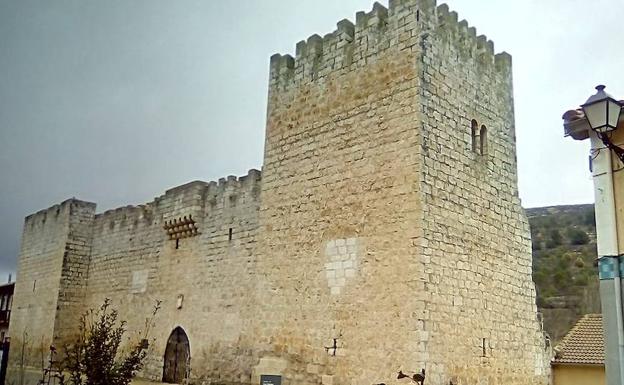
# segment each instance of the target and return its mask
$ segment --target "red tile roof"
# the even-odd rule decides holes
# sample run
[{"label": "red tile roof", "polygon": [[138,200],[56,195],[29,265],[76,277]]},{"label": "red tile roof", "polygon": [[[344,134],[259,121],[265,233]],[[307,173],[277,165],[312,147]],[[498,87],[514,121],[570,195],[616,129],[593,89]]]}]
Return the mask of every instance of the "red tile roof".
[{"label": "red tile roof", "polygon": [[601,314],[587,314],[581,318],[571,330],[566,335],[561,342],[555,349],[555,357],[552,362],[554,364],[581,364],[604,365],[605,355],[602,316]]}]

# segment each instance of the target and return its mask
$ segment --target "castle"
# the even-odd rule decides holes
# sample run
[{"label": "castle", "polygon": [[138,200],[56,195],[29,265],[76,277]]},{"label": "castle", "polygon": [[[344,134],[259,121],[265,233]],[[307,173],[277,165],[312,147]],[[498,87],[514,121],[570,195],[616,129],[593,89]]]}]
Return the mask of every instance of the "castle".
[{"label": "castle", "polygon": [[163,302],[154,324],[144,376],[158,380],[213,384],[259,384],[262,376],[266,383],[342,385],[398,384],[397,371],[426,369],[426,384],[546,384],[549,379],[549,353],[538,318],[531,272],[531,244],[528,224],[518,198],[511,65],[509,54],[494,54],[494,44],[435,0],[391,0],[387,9],[376,2],[371,12],[357,12],[355,24],[340,20],[337,30],[322,37],[314,35],[296,45],[296,57],[275,55],[270,59],[270,80],[263,170],[212,182],[194,182],[169,190],[152,202],[96,214],[95,204],[72,199],[25,218],[11,325],[10,375],[17,376],[24,367],[38,367],[43,347],[66,344],[76,331],[78,315],[110,298],[131,333],[142,329],[156,299]]}]

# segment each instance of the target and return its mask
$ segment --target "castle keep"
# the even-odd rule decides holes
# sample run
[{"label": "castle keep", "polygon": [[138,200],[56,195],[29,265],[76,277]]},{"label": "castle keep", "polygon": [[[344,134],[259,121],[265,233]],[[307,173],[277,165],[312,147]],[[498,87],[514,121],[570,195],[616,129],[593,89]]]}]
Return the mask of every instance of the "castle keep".
[{"label": "castle keep", "polygon": [[[511,58],[506,53],[494,54],[494,44],[435,0],[396,0],[387,9],[376,2],[371,12],[357,12],[355,24],[340,20],[337,30],[322,37],[314,35],[296,45],[296,57],[275,55],[271,58],[268,110],[263,170],[214,182],[194,182],[173,189],[148,204],[95,214],[95,204],[71,200],[26,217],[11,324],[12,352],[10,365],[14,374],[21,368],[14,347],[26,345],[26,366],[37,366],[42,345],[66,343],[76,330],[77,315],[109,298],[132,332],[142,329],[156,299],[164,301],[156,319],[144,376],[159,380],[220,384],[259,384],[261,375],[281,375],[283,384],[363,385],[399,383],[396,372],[426,369],[426,384],[547,384],[550,358],[538,320],[531,271],[531,251],[528,224],[518,198],[512,87]],[[171,345],[184,353],[171,356]]]}]

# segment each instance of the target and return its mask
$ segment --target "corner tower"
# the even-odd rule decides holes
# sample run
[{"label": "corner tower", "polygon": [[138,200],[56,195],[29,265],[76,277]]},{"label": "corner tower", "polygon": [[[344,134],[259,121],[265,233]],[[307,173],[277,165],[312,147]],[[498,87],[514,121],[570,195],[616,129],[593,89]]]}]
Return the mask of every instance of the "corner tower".
[{"label": "corner tower", "polygon": [[84,310],[84,302],[92,238],[92,229],[96,204],[72,199],[28,216],[25,220],[19,257],[18,274],[13,302],[9,334],[14,354],[10,354],[9,375],[22,376],[24,368],[39,370],[40,375],[42,357],[45,357],[51,344],[61,347],[69,343],[76,334],[80,316]]},{"label": "corner tower", "polygon": [[495,55],[493,44],[444,5],[436,7],[435,0],[390,1],[389,10],[376,2],[371,12],[358,12],[355,25],[345,19],[338,23],[337,30],[322,37],[315,35],[297,44],[296,57],[273,55],[271,64],[261,207],[258,276],[260,358],[254,374],[279,374],[296,384],[367,384],[390,381],[398,370],[426,369],[428,384],[468,383],[511,384],[545,383],[548,379],[548,353],[537,317],[534,286],[531,277],[531,253],[528,223],[518,200],[511,67],[511,57],[505,53]]}]

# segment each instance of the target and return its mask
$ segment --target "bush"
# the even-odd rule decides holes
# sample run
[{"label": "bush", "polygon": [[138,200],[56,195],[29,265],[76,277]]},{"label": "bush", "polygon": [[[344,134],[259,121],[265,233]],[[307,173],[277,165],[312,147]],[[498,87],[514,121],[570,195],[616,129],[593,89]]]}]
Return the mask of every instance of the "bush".
[{"label": "bush", "polygon": [[574,228],[569,228],[567,234],[567,236],[569,240],[572,245],[583,245],[588,243],[589,242],[589,238],[587,234],[582,230]]},{"label": "bush", "polygon": [[110,300],[106,299],[103,304],[97,311],[91,310],[82,315],[79,328],[79,336],[73,345],[67,349],[64,363],[65,369],[70,373],[70,383],[74,385],[128,385],[131,380],[142,367],[146,354],[149,329],[160,306],[158,301],[151,316],[146,322],[146,326],[141,339],[131,346],[129,353],[124,357],[119,357],[118,352],[122,337],[126,330],[124,321],[118,322],[118,311],[110,309]]},{"label": "bush", "polygon": [[590,226],[595,227],[595,212],[593,207],[589,209],[583,214],[583,222],[586,226]]},{"label": "bush", "polygon": [[550,248],[554,248],[560,246],[562,243],[562,237],[558,229],[556,228],[555,228],[550,230],[550,238],[548,242],[547,243],[547,247]]},{"label": "bush", "polygon": [[575,277],[575,284],[578,286],[587,286],[589,282],[589,279],[587,275],[582,275],[584,274]]}]

